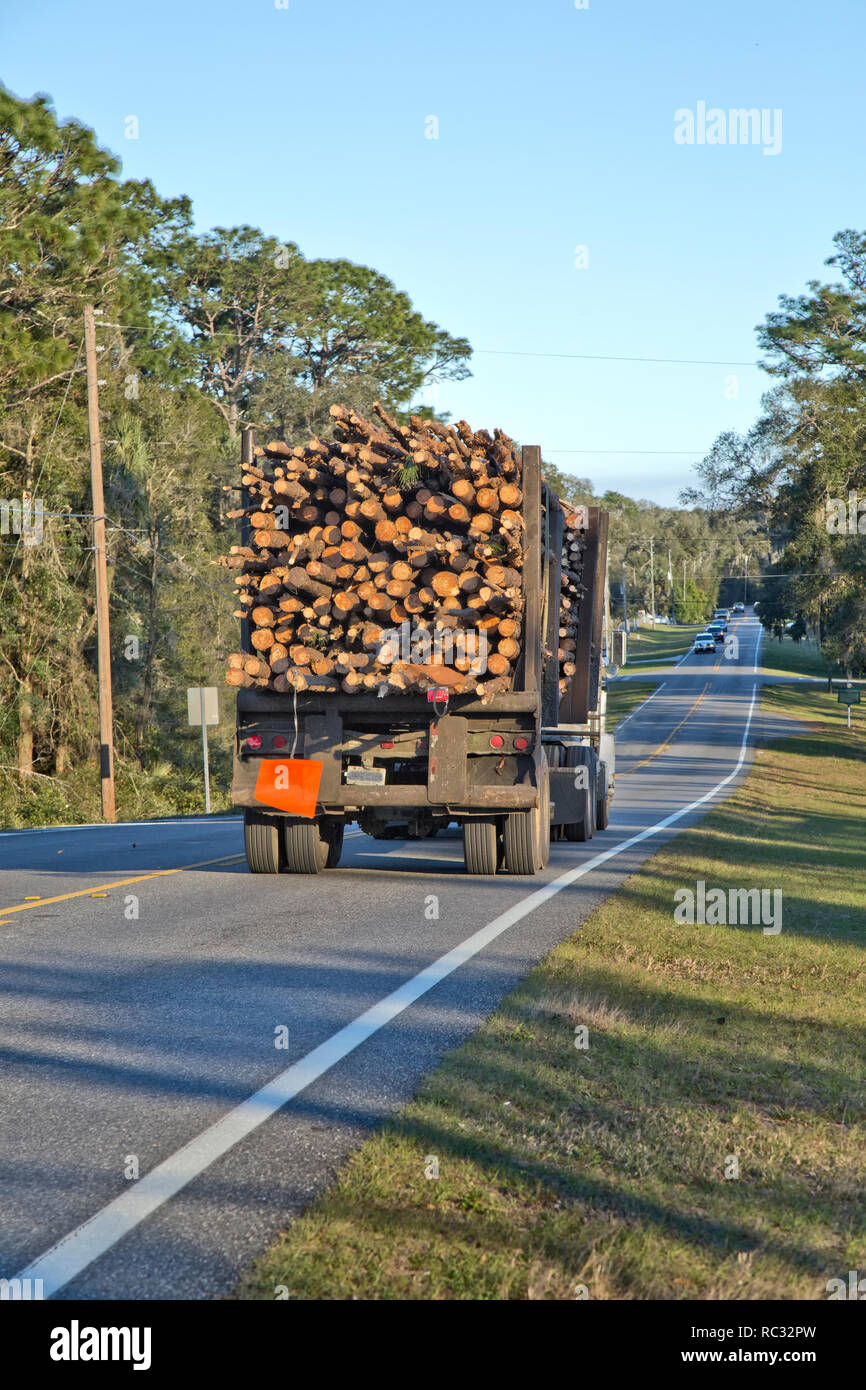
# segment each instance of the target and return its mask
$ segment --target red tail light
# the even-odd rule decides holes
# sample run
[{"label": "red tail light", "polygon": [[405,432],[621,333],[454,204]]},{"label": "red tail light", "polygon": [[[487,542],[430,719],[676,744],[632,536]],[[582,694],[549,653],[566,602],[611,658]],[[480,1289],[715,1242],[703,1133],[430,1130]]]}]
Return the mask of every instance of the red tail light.
[{"label": "red tail light", "polygon": [[490,747],[496,749],[504,747],[505,740],[502,735],[495,734],[490,736],[489,743]]},{"label": "red tail light", "polygon": [[262,746],[262,740],[260,736],[256,735],[252,735],[247,738],[247,747],[255,751],[259,750]]},{"label": "red tail light", "polygon": [[286,746],[288,740],[283,736],[277,735],[272,739],[273,747],[278,748],[282,748]]},{"label": "red tail light", "polygon": [[523,736],[519,737],[515,737],[514,744],[515,749],[522,751],[526,750],[529,746],[529,739]]},{"label": "red tail light", "polygon": [[380,746],[384,749],[391,749],[395,746],[393,741],[382,741]]}]

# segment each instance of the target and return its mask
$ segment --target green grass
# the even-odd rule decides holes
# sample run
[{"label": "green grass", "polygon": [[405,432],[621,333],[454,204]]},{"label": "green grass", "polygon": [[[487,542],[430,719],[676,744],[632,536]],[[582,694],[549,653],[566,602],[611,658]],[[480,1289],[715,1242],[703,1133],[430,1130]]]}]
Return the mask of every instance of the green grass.
[{"label": "green grass", "polygon": [[613,732],[621,722],[639,706],[659,685],[659,680],[649,679],[610,684],[607,690],[606,727],[608,732]]},{"label": "green grass", "polygon": [[[865,727],[846,732],[832,698],[786,686],[765,693],[765,708],[806,721],[800,733],[757,751],[755,771],[732,797],[658,853],[534,971],[473,1036],[426,1079],[416,1100],[357,1151],[334,1183],[251,1270],[239,1296],[272,1300],[282,1284],[292,1299],[571,1299],[582,1294],[601,1299],[820,1299],[829,1279],[866,1266],[866,1229],[862,1189],[866,1110],[866,895]],[[766,937],[759,927],[684,926],[673,923],[673,892],[700,879],[712,886],[783,888],[784,920],[782,934]],[[725,1178],[727,1155],[738,1158],[739,1178]],[[588,1028],[588,1049],[575,1048],[575,1028]],[[439,1178],[425,1177],[435,1156]]]},{"label": "green grass", "polygon": [[[45,776],[35,773],[23,778],[10,766],[0,767],[0,829],[14,829],[55,825],[99,823],[102,819],[100,774],[97,763],[93,761],[64,775]],[[117,820],[149,819],[179,815],[204,813],[203,769],[201,763],[181,767],[162,761],[143,771],[134,759],[116,755],[114,764],[117,814]],[[212,746],[210,751],[211,802],[214,813],[227,810],[232,806],[230,793],[231,757],[222,749]]]},{"label": "green grass", "polygon": [[704,624],[695,624],[672,627],[641,628],[639,640],[634,632],[628,634],[628,660],[626,669],[630,670],[635,663],[651,658],[656,658],[661,662],[677,659],[689,650],[697,633],[704,630]]},{"label": "green grass", "polygon": [[806,638],[797,643],[787,636],[777,639],[764,631],[761,653],[762,668],[766,674],[795,674],[826,677],[830,670],[829,664],[821,654],[817,640]]}]

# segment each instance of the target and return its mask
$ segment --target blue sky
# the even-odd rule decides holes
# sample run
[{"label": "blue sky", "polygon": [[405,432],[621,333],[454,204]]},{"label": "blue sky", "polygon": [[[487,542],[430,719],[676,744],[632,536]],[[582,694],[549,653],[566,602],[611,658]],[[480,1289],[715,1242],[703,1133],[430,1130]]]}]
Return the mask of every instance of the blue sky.
[{"label": "blue sky", "polygon": [[[151,177],[163,194],[190,194],[200,228],[249,222],[315,256],[342,256],[375,266],[411,295],[418,309],[475,347],[471,380],[442,386],[436,404],[478,427],[499,425],[570,472],[636,496],[671,502],[719,431],[749,427],[769,379],[755,368],[755,327],[778,297],[822,276],[836,230],[864,226],[863,122],[858,100],[866,25],[864,0],[592,0],[581,10],[571,0],[399,0],[290,0],[283,10],[271,0],[147,0],[146,4],[81,3],[7,2],[0,20],[0,79],[21,97],[47,91],[62,117],[76,115],[122,158],[127,177]],[[766,156],[761,145],[677,144],[674,112],[708,107],[782,110],[782,151]],[[581,360],[587,356],[711,360],[714,366]],[[139,117],[139,139],[124,138],[129,115]],[[576,268],[576,247],[586,247],[587,268]],[[439,138],[425,138],[434,115]]]}]

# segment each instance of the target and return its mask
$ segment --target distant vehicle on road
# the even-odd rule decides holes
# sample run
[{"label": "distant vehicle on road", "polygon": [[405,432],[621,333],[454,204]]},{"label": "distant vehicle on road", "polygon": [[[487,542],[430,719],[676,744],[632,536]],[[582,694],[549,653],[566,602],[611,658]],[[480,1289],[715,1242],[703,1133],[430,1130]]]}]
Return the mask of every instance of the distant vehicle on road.
[{"label": "distant vehicle on road", "polygon": [[714,617],[715,620],[723,620],[727,622],[731,616],[729,608],[719,608],[715,610]]},{"label": "distant vehicle on road", "polygon": [[707,632],[712,635],[716,643],[723,641],[726,631],[726,625],[721,619],[708,625]]},{"label": "distant vehicle on road", "polygon": [[694,650],[696,654],[708,652],[715,654],[715,640],[713,634],[708,630],[696,636],[694,644]]},{"label": "distant vehicle on road", "polygon": [[743,602],[736,602],[733,607],[733,614],[743,614],[745,611],[745,607]]}]

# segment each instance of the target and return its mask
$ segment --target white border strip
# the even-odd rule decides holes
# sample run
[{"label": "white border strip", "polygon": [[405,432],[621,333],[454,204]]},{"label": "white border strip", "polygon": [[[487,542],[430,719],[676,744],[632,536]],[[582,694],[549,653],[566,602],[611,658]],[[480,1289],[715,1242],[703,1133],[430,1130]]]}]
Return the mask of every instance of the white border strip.
[{"label": "white border strip", "polygon": [[243,824],[241,816],[232,816],[218,819],[204,816],[199,818],[187,818],[167,820],[148,820],[135,822],[90,823],[28,828],[0,831],[0,838],[37,834],[45,834],[94,829],[105,830],[121,830],[140,827],[155,828],[178,825],[194,827],[204,825]]},{"label": "white border strip", "polygon": [[479,953],[494,940],[567,887],[625,851],[681,820],[733,781],[743,765],[758,687],[754,685],[738,759],[734,770],[701,797],[653,825],[559,876],[534,892],[390,993],[161,1163],[135,1184],[34,1260],[15,1278],[41,1278],[46,1299],[61,1289],[221,1157],[430,990]]}]

